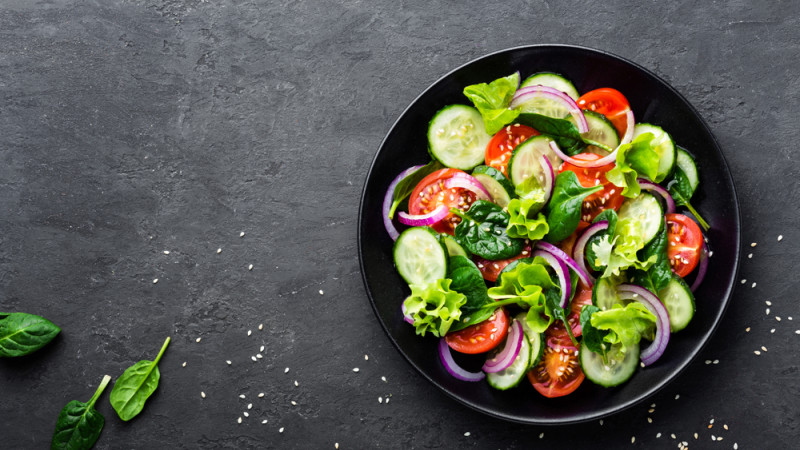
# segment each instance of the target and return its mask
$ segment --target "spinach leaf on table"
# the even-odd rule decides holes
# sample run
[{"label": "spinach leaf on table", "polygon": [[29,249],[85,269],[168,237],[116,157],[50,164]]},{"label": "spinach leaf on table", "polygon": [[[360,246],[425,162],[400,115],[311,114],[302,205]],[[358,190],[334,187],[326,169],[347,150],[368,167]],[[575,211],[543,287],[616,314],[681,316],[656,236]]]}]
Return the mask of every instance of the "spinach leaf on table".
[{"label": "spinach leaf on table", "polygon": [[392,219],[397,208],[412,192],[419,182],[428,175],[445,167],[439,162],[434,160],[402,179],[396,186],[394,190],[392,203],[389,214],[389,218]]},{"label": "spinach leaf on table", "polygon": [[591,194],[603,189],[602,185],[586,188],[581,185],[575,173],[571,171],[566,171],[559,174],[556,178],[552,196],[547,208],[547,219],[550,229],[545,238],[548,242],[558,242],[566,238],[576,230],[581,218],[581,208],[584,199]]},{"label": "spinach leaf on table", "polygon": [[171,339],[167,337],[155,360],[151,361],[145,360],[140,361],[127,369],[116,381],[110,395],[110,403],[122,420],[127,421],[133,418],[141,412],[149,396],[156,390],[161,375],[157,366]]},{"label": "spinach leaf on table", "polygon": [[452,207],[450,212],[461,217],[462,221],[455,227],[455,238],[470,252],[488,260],[497,260],[509,258],[518,255],[523,250],[524,240],[510,237],[506,230],[511,216],[500,207],[488,201],[479,200],[474,202],[467,213]]},{"label": "spinach leaf on table", "polygon": [[86,403],[75,400],[71,401],[63,408],[58,417],[54,434],[51,443],[51,450],[88,450],[96,443],[104,425],[104,416],[95,409],[94,405],[112,378],[106,374],[92,398]]},{"label": "spinach leaf on table", "polygon": [[0,357],[15,357],[27,355],[38,350],[50,342],[61,330],[60,328],[48,320],[36,315],[24,313],[1,313],[0,320]]}]

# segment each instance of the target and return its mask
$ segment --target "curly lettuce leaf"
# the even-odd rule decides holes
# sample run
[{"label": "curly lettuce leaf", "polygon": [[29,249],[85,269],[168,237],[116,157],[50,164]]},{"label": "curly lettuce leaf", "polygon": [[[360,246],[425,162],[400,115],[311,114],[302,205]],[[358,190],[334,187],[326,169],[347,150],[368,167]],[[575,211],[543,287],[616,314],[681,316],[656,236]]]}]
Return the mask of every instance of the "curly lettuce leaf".
[{"label": "curly lettuce leaf", "polygon": [[643,228],[644,224],[636,218],[626,218],[618,221],[611,234],[606,234],[596,240],[591,241],[589,255],[593,258],[591,262],[594,267],[605,267],[602,277],[617,276],[623,271],[631,267],[643,270],[649,269],[658,259],[658,254],[641,254],[644,260],[640,260],[639,250],[645,247]]},{"label": "curly lettuce leaf", "polygon": [[437,337],[442,337],[447,333],[454,321],[461,317],[461,307],[468,301],[466,296],[450,289],[452,281],[448,279],[440,279],[433,283],[424,286],[416,285],[410,285],[411,295],[404,300],[406,313],[412,317],[417,334],[424,336],[428,331]]},{"label": "curly lettuce leaf", "polygon": [[513,238],[526,238],[532,240],[541,240],[549,231],[549,226],[545,217],[540,211],[543,204],[543,196],[530,196],[532,197],[515,198],[510,201],[507,207],[510,217],[507,229],[508,235]]},{"label": "curly lettuce leaf", "polygon": [[496,305],[509,304],[514,303],[529,310],[526,317],[527,325],[537,333],[544,332],[554,320],[555,316],[548,306],[545,291],[557,288],[545,266],[539,263],[519,263],[510,271],[501,273],[499,283],[488,290],[489,297],[497,300]]},{"label": "curly lettuce leaf", "polygon": [[483,83],[467,86],[463,91],[464,95],[470,99],[482,116],[487,133],[494,135],[504,126],[512,122],[520,114],[520,110],[512,110],[508,108],[519,84],[520,78],[518,71],[510,76],[497,79],[488,84]]},{"label": "curly lettuce leaf", "polygon": [[653,180],[657,179],[659,163],[659,155],[655,150],[653,141],[655,136],[651,133],[643,133],[635,138],[631,143],[620,146],[617,153],[616,166],[606,174],[606,178],[616,186],[623,188],[622,195],[631,198],[638,196],[641,191],[637,179],[640,175]]},{"label": "curly lettuce leaf", "polygon": [[619,354],[612,357],[616,358],[622,356],[630,347],[638,344],[642,337],[652,340],[656,326],[656,317],[642,304],[635,301],[625,306],[615,304],[611,309],[594,311],[588,323],[597,330],[608,332],[601,338],[606,347],[618,349]]}]

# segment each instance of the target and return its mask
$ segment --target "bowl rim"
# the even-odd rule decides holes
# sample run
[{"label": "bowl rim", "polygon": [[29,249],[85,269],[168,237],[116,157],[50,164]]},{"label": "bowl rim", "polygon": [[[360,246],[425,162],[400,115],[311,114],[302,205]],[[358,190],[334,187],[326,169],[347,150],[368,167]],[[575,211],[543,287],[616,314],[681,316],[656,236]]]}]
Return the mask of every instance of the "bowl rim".
[{"label": "bowl rim", "polygon": [[[546,43],[516,46],[499,50],[479,56],[451,70],[434,81],[407,105],[384,135],[367,172],[362,189],[358,212],[357,247],[361,277],[372,309],[385,333],[395,348],[412,367],[439,390],[459,403],[479,412],[495,418],[526,425],[569,425],[607,417],[624,411],[654,395],[680,376],[706,346],[717,329],[729,305],[736,286],[741,260],[741,215],[738,196],[732,174],[722,148],[703,117],[689,101],[669,83],[648,69],[626,58],[604,50],[579,45]],[[514,415],[488,410],[479,405],[452,393],[415,364],[406,354],[394,338],[381,318],[367,279],[362,246],[362,227],[368,184],[381,152],[393,131],[419,100],[428,94],[436,85],[460,71],[480,61],[501,54],[532,49],[567,50],[595,53],[621,61],[635,68],[664,86],[681,100],[698,119],[705,132],[711,139],[715,150],[720,156],[722,171],[731,187],[735,221],[736,247],[734,254],[733,278],[724,293],[722,304],[711,325],[701,337],[701,342],[681,364],[671,371],[669,375],[630,400],[565,419],[552,420],[526,419]]]}]

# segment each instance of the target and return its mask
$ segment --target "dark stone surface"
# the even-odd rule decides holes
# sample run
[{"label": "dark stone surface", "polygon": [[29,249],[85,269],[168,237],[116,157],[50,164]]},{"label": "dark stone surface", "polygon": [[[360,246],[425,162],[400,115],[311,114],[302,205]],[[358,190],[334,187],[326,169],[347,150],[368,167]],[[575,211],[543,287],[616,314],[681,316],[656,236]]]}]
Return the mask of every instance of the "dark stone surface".
[{"label": "dark stone surface", "polygon": [[[44,314],[64,329],[54,343],[30,357],[0,361],[0,434],[3,448],[47,448],[59,410],[71,399],[88,400],[104,373],[116,377],[136,360],[153,358],[166,335],[174,339],[161,363],[162,382],[142,414],[127,424],[119,420],[104,395],[98,405],[107,423],[96,448],[332,448],[337,441],[342,448],[527,448],[534,445],[585,447],[634,445],[643,448],[673,448],[683,439],[695,448],[789,448],[800,438],[800,376],[798,370],[800,311],[795,264],[798,254],[797,109],[800,86],[800,5],[796,2],[667,2],[645,6],[638,2],[512,2],[498,6],[465,2],[428,5],[423,2],[69,1],[6,1],[0,7],[0,309]],[[459,406],[422,379],[389,343],[370,309],[359,273],[356,250],[357,205],[367,169],[385,132],[405,106],[440,75],[484,53],[517,45],[548,42],[588,45],[610,51],[653,69],[685,95],[705,117],[725,151],[741,197],[745,251],[755,255],[743,263],[740,276],[748,280],[735,293],[724,324],[698,360],[683,375],[649,403],[598,422],[568,427],[528,427],[500,422]],[[250,361],[264,344],[263,359]],[[250,402],[250,416],[237,423]]]}]

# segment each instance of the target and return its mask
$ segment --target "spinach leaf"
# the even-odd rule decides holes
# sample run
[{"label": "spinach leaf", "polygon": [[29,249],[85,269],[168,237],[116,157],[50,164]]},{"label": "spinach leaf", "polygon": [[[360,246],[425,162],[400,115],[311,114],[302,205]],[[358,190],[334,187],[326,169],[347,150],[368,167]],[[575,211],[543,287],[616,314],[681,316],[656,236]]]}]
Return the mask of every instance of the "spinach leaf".
[{"label": "spinach leaf", "polygon": [[48,320],[36,315],[24,313],[4,313],[0,323],[0,357],[15,357],[27,355],[38,350],[50,342],[61,330],[60,328]]},{"label": "spinach leaf", "polygon": [[469,252],[489,260],[497,260],[509,258],[518,255],[524,247],[524,243],[522,239],[511,238],[506,231],[510,217],[501,207],[488,201],[478,200],[473,203],[468,212],[464,213],[456,208],[450,208],[452,213],[463,219],[455,228],[455,237]]},{"label": "spinach leaf", "polygon": [[509,76],[497,79],[488,84],[483,83],[467,86],[463,91],[464,95],[471,100],[482,116],[486,132],[492,135],[498,132],[504,126],[512,122],[519,114],[519,110],[512,110],[508,108],[519,84],[519,73],[517,72]]},{"label": "spinach leaf", "polygon": [[658,292],[668,284],[672,277],[672,271],[670,267],[667,255],[667,233],[666,226],[662,226],[661,230],[655,236],[643,249],[639,251],[639,261],[646,261],[655,259],[653,265],[647,270],[647,274],[651,281],[655,290],[653,292]]},{"label": "spinach leaf", "polygon": [[392,203],[389,214],[389,218],[392,219],[397,208],[403,200],[404,200],[409,196],[420,181],[428,175],[445,167],[439,162],[434,160],[410,174],[401,180],[396,186],[394,190]]},{"label": "spinach leaf", "polygon": [[572,156],[581,152],[586,145],[593,145],[610,152],[614,150],[601,143],[583,137],[574,124],[568,120],[564,119],[554,118],[535,113],[522,113],[516,118],[515,122],[532,127],[541,133],[550,137],[554,140],[561,150]]},{"label": "spinach leaf", "polygon": [[80,450],[88,450],[96,443],[104,425],[104,418],[102,414],[95,410],[94,405],[110,381],[111,376],[105,375],[95,393],[87,403],[83,403],[76,400],[71,401],[63,408],[58,417],[54,434],[51,443],[51,449]]},{"label": "spinach leaf", "polygon": [[575,231],[580,221],[582,202],[589,195],[603,189],[602,185],[586,188],[581,185],[575,173],[571,171],[566,171],[557,175],[552,196],[547,208],[547,219],[550,229],[545,239],[550,242],[558,242],[566,238]]},{"label": "spinach leaf", "polygon": [[140,413],[143,409],[146,401],[157,388],[160,377],[160,373],[157,366],[170,341],[170,337],[167,337],[155,360],[151,361],[145,360],[140,361],[127,369],[116,381],[110,395],[110,402],[120,418],[124,421],[129,421]]},{"label": "spinach leaf", "polygon": [[483,308],[494,301],[488,297],[486,284],[480,271],[472,260],[466,257],[458,255],[450,257],[447,277],[452,280],[449,288],[466,296],[466,302],[460,307],[461,313],[461,318],[452,324],[449,331],[456,331],[482,321],[491,316],[492,310]]},{"label": "spinach leaf", "polygon": [[709,230],[709,225],[699,214],[691,204],[690,200],[693,194],[693,191],[686,175],[680,167],[674,167],[673,179],[668,185],[668,190],[673,199],[678,206],[683,206],[687,208],[697,220],[704,230]]},{"label": "spinach leaf", "polygon": [[449,330],[452,324],[461,317],[461,307],[468,301],[464,294],[454,291],[451,287],[452,279],[440,279],[427,285],[410,285],[411,295],[404,300],[406,312],[413,320],[413,325],[415,326],[416,334],[424,336],[429,330],[435,337],[443,337]]},{"label": "spinach leaf", "polygon": [[582,341],[588,349],[605,357],[606,353],[606,349],[604,343],[604,339],[608,332],[607,330],[602,330],[594,327],[591,323],[591,318],[594,313],[601,311],[601,309],[593,305],[587,305],[582,308],[580,315],[580,321],[582,333]]}]

